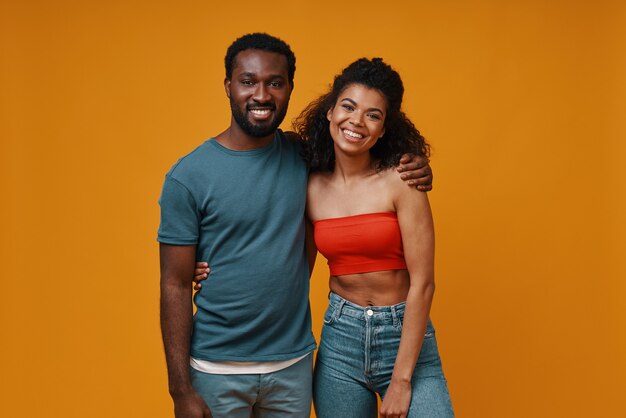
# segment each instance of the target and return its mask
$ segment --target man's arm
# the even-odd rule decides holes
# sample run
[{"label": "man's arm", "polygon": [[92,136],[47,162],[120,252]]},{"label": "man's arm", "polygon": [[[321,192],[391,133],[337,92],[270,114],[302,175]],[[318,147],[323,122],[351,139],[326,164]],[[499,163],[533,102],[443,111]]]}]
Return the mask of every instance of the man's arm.
[{"label": "man's arm", "polygon": [[196,245],[174,245],[160,244],[161,294],[160,306],[161,312],[161,327],[166,357],[168,373],[169,391],[174,401],[175,413],[176,418],[206,418],[212,416],[208,407],[201,397],[192,388],[189,371],[190,347],[192,328],[193,312],[191,296],[192,292],[192,283],[189,279],[194,273],[196,250]]}]

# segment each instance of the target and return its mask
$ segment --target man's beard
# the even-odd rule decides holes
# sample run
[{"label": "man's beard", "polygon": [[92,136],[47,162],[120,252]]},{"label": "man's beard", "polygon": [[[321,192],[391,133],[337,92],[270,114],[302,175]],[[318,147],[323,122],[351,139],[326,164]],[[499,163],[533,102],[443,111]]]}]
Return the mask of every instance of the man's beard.
[{"label": "man's beard", "polygon": [[[274,133],[283,121],[286,115],[287,107],[283,108],[280,113],[275,113],[273,119],[265,123],[259,124],[254,124],[246,117],[246,113],[241,110],[234,102],[232,98],[230,98],[230,105],[232,114],[236,122],[245,133],[253,137],[260,138],[268,136]],[[276,112],[275,105],[267,106],[260,105],[259,107],[270,107],[275,112]]]}]

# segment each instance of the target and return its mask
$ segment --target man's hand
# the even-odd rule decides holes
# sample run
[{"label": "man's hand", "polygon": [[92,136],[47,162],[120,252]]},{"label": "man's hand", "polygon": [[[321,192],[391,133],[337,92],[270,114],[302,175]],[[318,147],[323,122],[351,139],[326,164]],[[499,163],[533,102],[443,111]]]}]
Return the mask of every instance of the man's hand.
[{"label": "man's hand", "polygon": [[207,262],[197,262],[195,268],[194,276],[193,280],[194,284],[194,290],[199,291],[202,286],[201,281],[205,280],[208,276],[210,269]]},{"label": "man's hand", "polygon": [[211,412],[207,405],[200,395],[197,392],[193,391],[187,394],[178,396],[173,396],[175,409],[175,418],[212,418]]},{"label": "man's hand", "polygon": [[397,170],[401,174],[401,178],[410,186],[416,186],[419,191],[426,192],[432,190],[433,174],[427,158],[413,155],[411,154],[404,154],[401,158]]}]

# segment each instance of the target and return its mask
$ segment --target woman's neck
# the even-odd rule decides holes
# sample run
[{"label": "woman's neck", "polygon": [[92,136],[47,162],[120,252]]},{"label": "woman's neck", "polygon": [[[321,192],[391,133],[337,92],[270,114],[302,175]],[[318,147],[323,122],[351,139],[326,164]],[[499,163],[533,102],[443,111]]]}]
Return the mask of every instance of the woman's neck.
[{"label": "woman's neck", "polygon": [[375,163],[369,152],[354,156],[349,156],[342,153],[338,153],[335,149],[335,165],[333,173],[333,177],[346,183],[369,176],[375,172]]}]

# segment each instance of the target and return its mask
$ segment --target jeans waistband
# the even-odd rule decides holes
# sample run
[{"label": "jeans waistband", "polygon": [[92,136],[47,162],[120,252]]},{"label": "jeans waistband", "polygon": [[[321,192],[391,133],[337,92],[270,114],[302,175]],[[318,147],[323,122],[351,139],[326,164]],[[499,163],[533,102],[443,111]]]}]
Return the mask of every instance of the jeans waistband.
[{"label": "jeans waistband", "polygon": [[361,306],[349,301],[330,291],[329,296],[329,307],[333,310],[333,315],[336,319],[343,315],[359,319],[374,321],[380,321],[385,322],[388,320],[395,325],[399,324],[404,314],[405,302],[389,306]]}]

